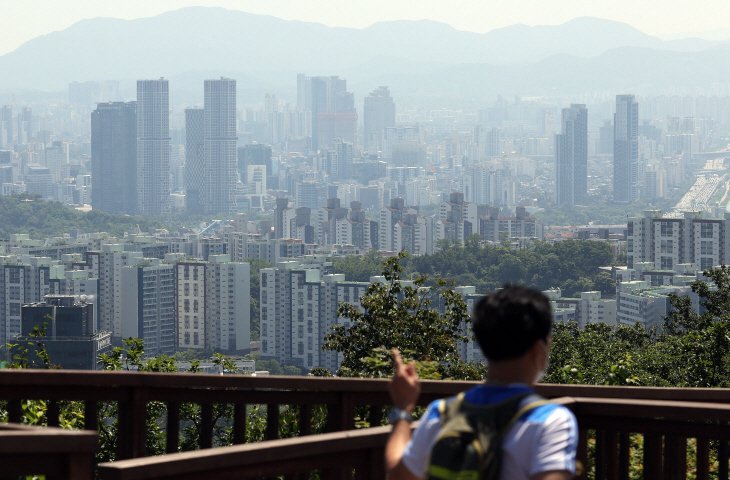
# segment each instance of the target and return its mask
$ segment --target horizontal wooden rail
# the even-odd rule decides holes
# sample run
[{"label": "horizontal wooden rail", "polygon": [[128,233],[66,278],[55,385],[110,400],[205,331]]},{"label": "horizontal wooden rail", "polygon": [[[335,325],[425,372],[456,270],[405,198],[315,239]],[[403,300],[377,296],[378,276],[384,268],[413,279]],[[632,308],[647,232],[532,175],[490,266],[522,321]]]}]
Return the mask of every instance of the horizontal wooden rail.
[{"label": "horizontal wooden rail", "polygon": [[[326,405],[326,432],[347,431],[355,427],[356,409],[365,407],[357,413],[374,427],[381,424],[385,406],[390,404],[387,379],[328,378],[310,377],[255,377],[239,375],[173,374],[164,373],[19,370],[0,370],[0,399],[7,402],[8,419],[12,422],[22,421],[22,400],[44,400],[48,402],[48,425],[58,425],[59,401],[68,400],[84,402],[85,429],[96,430],[99,420],[99,402],[117,402],[119,409],[118,460],[145,456],[145,411],[150,402],[163,402],[166,414],[166,453],[176,452],[180,449],[181,407],[185,404],[200,404],[200,435],[197,444],[202,448],[214,446],[212,412],[216,405],[233,405],[232,438],[235,444],[246,443],[247,405],[264,405],[269,413],[264,436],[268,441],[278,437],[279,406],[296,406],[298,435],[313,434],[314,406]],[[536,391],[547,398],[570,397],[577,414],[589,419],[606,418],[600,412],[610,412],[613,419],[650,418],[661,412],[665,419],[679,421],[705,419],[707,412],[712,410],[715,421],[730,421],[730,413],[717,408],[717,404],[730,404],[730,389],[704,389],[562,385],[541,385],[536,386]],[[419,405],[424,406],[436,399],[453,395],[476,386],[479,382],[423,380]],[[673,404],[663,411],[662,402],[692,402],[684,410]],[[713,440],[722,439],[724,434],[714,427]],[[598,443],[613,445],[612,437]],[[646,433],[656,433],[656,427],[647,428]],[[702,410],[703,403],[709,410]]]},{"label": "horizontal wooden rail", "polygon": [[0,424],[0,462],[3,478],[13,476],[41,475],[61,479],[70,479],[89,480],[93,479],[94,457],[98,443],[96,432],[67,430],[51,427],[34,427],[16,424]]},{"label": "horizontal wooden rail", "polygon": [[363,470],[356,476],[360,479],[385,479],[383,468],[383,448],[390,432],[390,427],[373,428],[330,433],[312,436],[273,440],[257,443],[144,458],[105,463],[98,466],[99,478],[103,480],[143,480],[221,478],[257,478],[306,473],[312,470],[352,469]]},{"label": "horizontal wooden rail", "polygon": [[[643,434],[644,457],[641,466],[643,478],[685,479],[687,471],[687,438],[697,439],[697,460],[694,467],[698,479],[709,479],[709,439],[727,441],[730,437],[730,406],[709,404],[705,402],[689,402],[563,397],[554,401],[573,410],[577,417],[580,431],[579,458],[583,465],[588,465],[587,431],[595,430],[594,479],[629,479],[630,434]],[[346,475],[340,477],[368,480],[384,478],[382,452],[391,428],[378,427],[367,429],[269,441],[253,444],[108,463],[98,466],[101,480],[148,480],[210,478],[258,478],[283,476],[290,479],[293,474],[306,474],[317,469],[325,479],[332,470]],[[716,454],[727,465],[727,449],[718,448]],[[721,461],[718,478],[727,479],[727,466],[723,469]],[[579,478],[588,478],[585,470]]]}]

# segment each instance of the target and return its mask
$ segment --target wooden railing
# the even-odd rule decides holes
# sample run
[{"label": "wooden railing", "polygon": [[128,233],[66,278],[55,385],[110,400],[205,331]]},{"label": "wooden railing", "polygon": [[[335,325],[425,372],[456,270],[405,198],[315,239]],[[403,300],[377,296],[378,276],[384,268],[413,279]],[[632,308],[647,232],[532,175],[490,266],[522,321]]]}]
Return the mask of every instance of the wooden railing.
[{"label": "wooden railing", "polygon": [[390,431],[390,427],[372,428],[277,440],[160,456],[126,460],[102,464],[98,468],[100,480],[191,479],[213,478],[217,479],[276,478],[282,476],[286,479],[300,478],[309,479],[308,472],[319,471],[321,479],[350,478],[354,475],[354,480],[384,480],[384,446]]},{"label": "wooden railing", "polygon": [[[617,480],[630,478],[630,457],[642,465],[633,467],[633,473],[645,479],[685,479],[690,468],[699,480],[710,479],[710,440],[718,441],[726,449],[730,434],[730,406],[696,402],[629,400],[598,398],[581,398],[563,397],[554,400],[575,411],[579,426],[578,458],[583,466],[593,465],[591,473],[584,469],[578,478],[588,478]],[[107,463],[98,466],[101,480],[147,480],[209,478],[272,478],[277,476],[308,478],[311,471],[318,470],[323,478],[353,478],[357,480],[383,480],[383,450],[390,427],[377,427],[368,429],[262,442],[253,444]],[[631,434],[639,433],[643,442],[643,455],[631,450]],[[696,439],[697,452],[694,460],[687,456],[687,439]],[[728,460],[726,453],[717,472],[717,478],[726,480]],[[589,443],[594,443],[593,454],[589,456]],[[589,440],[589,430],[593,430],[593,438]]]},{"label": "wooden railing", "polygon": [[92,432],[68,430],[57,428],[41,428],[9,423],[11,424],[0,424],[0,467],[3,478],[33,475],[44,475],[48,478],[62,479],[89,480],[93,479],[94,457],[98,442],[96,433]]},{"label": "wooden railing", "polygon": [[[0,370],[0,400],[6,401],[10,422],[19,422],[22,417],[22,400],[47,400],[49,425],[59,425],[59,401],[72,400],[84,402],[87,429],[97,429],[98,402],[119,402],[118,460],[144,457],[146,405],[153,401],[166,403],[167,452],[179,452],[180,404],[193,403],[201,405],[200,446],[204,449],[213,445],[213,405],[233,404],[233,444],[245,444],[246,405],[267,405],[266,440],[277,440],[279,432],[279,405],[298,406],[299,423],[297,437],[312,434],[312,412],[315,405],[327,405],[327,432],[347,432],[341,436],[318,436],[280,440],[275,444],[281,452],[287,452],[288,445],[299,445],[289,453],[293,467],[297,465],[296,449],[309,448],[309,441],[341,441],[341,448],[353,450],[346,454],[354,469],[364,475],[365,458],[374,458],[374,445],[382,447],[385,429],[371,428],[366,431],[350,432],[355,426],[355,408],[367,406],[367,418],[373,426],[381,425],[384,406],[390,403],[386,380],[290,377],[249,377],[243,376],[122,372],[20,371]],[[642,434],[644,467],[651,478],[681,478],[686,466],[686,438],[696,438],[697,463],[695,467],[699,478],[708,478],[710,452],[718,460],[718,478],[727,478],[728,441],[730,437],[730,389],[699,389],[550,385],[538,385],[537,392],[549,398],[570,397],[560,400],[575,411],[580,423],[582,458],[595,449],[596,478],[626,478],[632,433]],[[207,459],[209,455],[226,455],[230,448],[238,448],[252,459],[263,462],[267,458],[258,451],[275,445],[267,442],[145,459],[151,462],[189,458]],[[476,382],[424,381],[419,405],[425,405],[435,399],[451,395],[474,386]],[[306,469],[327,469],[329,464],[312,461]],[[262,464],[257,467],[268,476],[278,466]],[[280,475],[296,473],[281,466]]]}]

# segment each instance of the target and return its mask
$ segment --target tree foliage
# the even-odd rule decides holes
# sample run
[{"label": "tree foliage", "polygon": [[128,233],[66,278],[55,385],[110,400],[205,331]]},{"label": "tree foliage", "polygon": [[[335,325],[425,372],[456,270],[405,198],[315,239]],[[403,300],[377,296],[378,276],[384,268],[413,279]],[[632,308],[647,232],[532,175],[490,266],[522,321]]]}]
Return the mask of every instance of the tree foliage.
[{"label": "tree foliage", "polygon": [[9,238],[10,234],[22,233],[28,234],[33,238],[43,238],[55,236],[61,236],[73,229],[78,229],[84,232],[107,232],[114,236],[123,236],[124,232],[138,225],[144,232],[150,228],[166,228],[165,224],[138,216],[116,215],[95,210],[85,213],[70,209],[59,202],[45,200],[39,195],[21,194],[12,196],[0,196],[0,238]]},{"label": "tree foliage", "polygon": [[437,376],[445,374],[454,377],[460,377],[470,370],[458,356],[458,343],[471,341],[464,328],[470,321],[465,302],[444,280],[436,279],[433,286],[426,287],[427,277],[421,276],[413,280],[411,285],[402,281],[403,266],[399,262],[407,256],[404,252],[383,262],[382,273],[385,281],[370,284],[360,302],[362,310],[348,303],[339,303],[338,316],[347,319],[347,323],[334,325],[331,333],[326,336],[323,350],[340,352],[343,357],[338,376],[389,376],[392,372],[392,364],[388,357],[391,348],[397,348],[422,365],[430,365]]},{"label": "tree foliage", "polygon": [[[604,242],[581,240],[568,240],[554,243],[536,242],[533,249],[515,250],[503,247],[481,246],[470,238],[464,247],[457,242],[446,241],[439,244],[442,248],[432,255],[413,256],[409,255],[402,259],[404,277],[414,274],[434,278],[442,278],[457,285],[475,286],[477,292],[484,293],[495,290],[507,283],[519,283],[543,290],[555,287],[561,288],[564,296],[572,296],[582,291],[600,290],[604,295],[614,295],[615,285],[609,272],[601,271],[598,267],[611,265],[615,259],[610,246]],[[371,276],[380,274],[382,260],[377,252],[372,252],[364,257],[349,257],[334,261],[335,273],[345,273],[348,280],[359,281],[368,281]]]}]

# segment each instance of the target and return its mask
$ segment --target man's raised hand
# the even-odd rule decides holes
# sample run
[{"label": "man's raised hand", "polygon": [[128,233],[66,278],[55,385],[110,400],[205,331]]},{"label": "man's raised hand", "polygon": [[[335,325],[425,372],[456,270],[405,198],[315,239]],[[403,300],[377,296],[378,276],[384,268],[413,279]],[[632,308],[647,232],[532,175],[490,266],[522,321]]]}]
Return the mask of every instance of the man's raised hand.
[{"label": "man's raised hand", "polygon": [[420,381],[416,371],[414,362],[404,363],[399,351],[396,349],[392,350],[394,361],[394,375],[390,381],[389,388],[391,396],[394,406],[410,413],[414,410],[417,401],[420,394]]}]

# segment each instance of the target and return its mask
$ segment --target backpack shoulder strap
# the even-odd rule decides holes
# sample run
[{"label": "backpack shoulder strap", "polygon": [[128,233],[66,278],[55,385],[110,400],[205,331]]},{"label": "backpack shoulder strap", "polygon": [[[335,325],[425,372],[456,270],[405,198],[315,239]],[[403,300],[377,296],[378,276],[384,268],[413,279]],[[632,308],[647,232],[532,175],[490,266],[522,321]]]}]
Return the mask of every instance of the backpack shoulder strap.
[{"label": "backpack shoulder strap", "polygon": [[507,424],[504,427],[500,433],[500,437],[507,433],[513,425],[526,413],[540,406],[551,403],[550,401],[538,395],[529,395],[527,398],[527,403],[523,407],[518,409],[517,411]]}]

